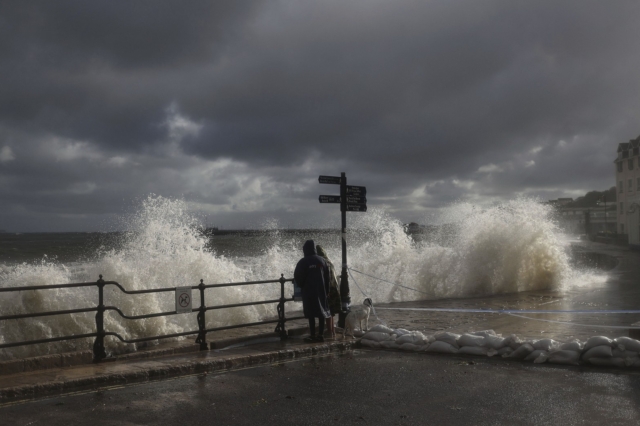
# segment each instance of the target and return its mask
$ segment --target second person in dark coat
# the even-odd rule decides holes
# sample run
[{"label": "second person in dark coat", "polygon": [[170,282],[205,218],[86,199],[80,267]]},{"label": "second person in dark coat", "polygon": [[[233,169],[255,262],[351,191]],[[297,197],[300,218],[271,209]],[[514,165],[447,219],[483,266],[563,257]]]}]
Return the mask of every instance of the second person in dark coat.
[{"label": "second person in dark coat", "polygon": [[[294,274],[294,278],[298,286],[302,288],[303,309],[304,315],[309,321],[310,337],[304,340],[311,341],[323,341],[325,319],[331,317],[328,302],[328,297],[330,289],[330,276],[329,269],[324,259],[316,254],[316,248],[313,240],[307,240],[303,246],[304,257],[297,263]],[[319,332],[317,337],[315,333],[315,318],[319,318]]]}]

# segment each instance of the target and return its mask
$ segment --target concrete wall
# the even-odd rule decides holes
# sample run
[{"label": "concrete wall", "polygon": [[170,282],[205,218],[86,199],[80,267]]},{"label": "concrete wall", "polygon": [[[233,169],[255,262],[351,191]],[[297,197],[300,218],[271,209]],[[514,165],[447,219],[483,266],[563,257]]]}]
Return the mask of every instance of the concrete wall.
[{"label": "concrete wall", "polygon": [[627,199],[628,205],[625,213],[627,220],[629,243],[630,246],[634,248],[640,248],[640,193],[637,193],[632,196],[628,196]]}]

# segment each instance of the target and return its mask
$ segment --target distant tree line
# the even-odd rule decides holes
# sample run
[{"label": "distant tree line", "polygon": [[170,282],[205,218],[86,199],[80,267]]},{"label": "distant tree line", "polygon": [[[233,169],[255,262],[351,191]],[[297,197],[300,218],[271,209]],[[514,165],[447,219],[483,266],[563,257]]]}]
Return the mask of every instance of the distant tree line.
[{"label": "distant tree line", "polygon": [[595,207],[604,203],[606,195],[606,202],[615,205],[616,199],[616,187],[614,186],[609,189],[604,191],[591,191],[585,194],[585,196],[576,198],[575,200],[564,205],[563,204],[563,208],[572,207]]}]

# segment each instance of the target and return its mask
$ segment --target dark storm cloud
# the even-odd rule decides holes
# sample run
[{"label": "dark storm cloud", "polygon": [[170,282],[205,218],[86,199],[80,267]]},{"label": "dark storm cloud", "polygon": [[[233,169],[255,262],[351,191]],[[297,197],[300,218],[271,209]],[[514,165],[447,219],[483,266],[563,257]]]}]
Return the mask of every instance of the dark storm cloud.
[{"label": "dark storm cloud", "polygon": [[615,145],[640,134],[640,52],[637,2],[563,1],[467,1],[234,2],[85,2],[81,1],[3,2],[0,9],[0,195],[3,205],[0,228],[47,229],[70,227],[93,229],[97,221],[121,211],[130,200],[152,192],[186,199],[227,224],[271,214],[291,223],[301,212],[318,219],[315,202],[318,193],[331,193],[331,188],[317,186],[316,175],[347,171],[352,183],[368,185],[371,201],[406,219],[459,199],[488,203],[520,194],[553,197],[612,186]]}]

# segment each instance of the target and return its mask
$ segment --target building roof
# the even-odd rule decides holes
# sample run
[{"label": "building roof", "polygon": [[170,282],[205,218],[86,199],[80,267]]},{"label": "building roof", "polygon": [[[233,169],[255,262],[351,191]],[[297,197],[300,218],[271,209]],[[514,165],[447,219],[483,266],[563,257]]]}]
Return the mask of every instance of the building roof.
[{"label": "building roof", "polygon": [[640,148],[640,135],[635,139],[631,139],[629,142],[619,143],[617,151],[618,155],[614,161],[614,163],[622,161],[622,160],[634,155],[634,153],[628,153],[624,156],[619,154],[622,152],[623,154],[632,149],[636,152],[637,149]]}]

